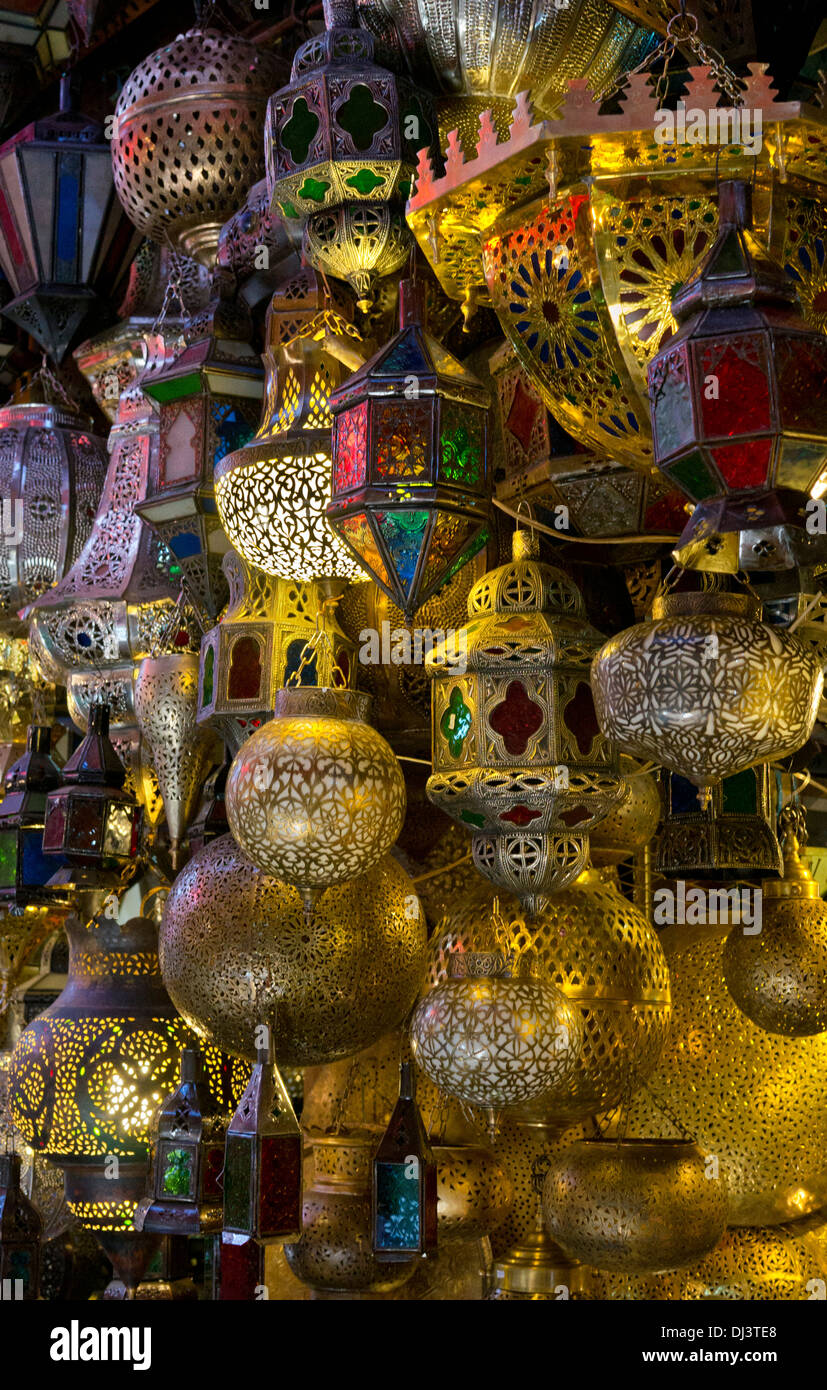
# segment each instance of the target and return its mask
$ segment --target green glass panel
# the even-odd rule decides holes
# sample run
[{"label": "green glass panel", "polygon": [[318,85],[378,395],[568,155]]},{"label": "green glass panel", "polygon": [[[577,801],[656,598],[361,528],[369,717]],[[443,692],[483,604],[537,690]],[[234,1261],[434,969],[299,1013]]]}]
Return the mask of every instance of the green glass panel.
[{"label": "green glass panel", "polygon": [[452,562],[466,549],[478,525],[476,521],[463,516],[459,516],[440,510],[431,533],[423,580],[422,592],[429,590],[451,566]]},{"label": "green glass panel", "polygon": [[453,757],[459,757],[465,740],[472,727],[472,710],[465,702],[460,687],[453,687],[448,704],[440,720],[440,732],[447,742],[450,751]]},{"label": "green glass panel", "polygon": [[253,1136],[227,1134],[226,1140],[224,1178],[224,1226],[228,1229],[242,1232],[251,1231],[253,1212]]},{"label": "green glass panel", "polygon": [[442,409],[440,440],[440,475],[444,480],[474,488],[479,487],[484,465],[482,439],[482,426],[479,413],[451,402],[444,402]]},{"label": "green glass panel", "polygon": [[787,439],[782,442],[780,456],[774,481],[777,486],[809,492],[827,463],[827,450],[823,444],[793,439]]},{"label": "green glass panel", "polygon": [[378,175],[368,167],[362,169],[355,174],[345,179],[346,186],[353,187],[362,196],[368,195],[387,182],[385,178]]},{"label": "green glass panel", "polygon": [[352,89],[349,97],[339,108],[336,114],[337,121],[350,136],[357,151],[364,152],[370,149],[378,132],[388,124],[389,114],[385,107],[376,101],[368,86],[358,82]]},{"label": "green glass panel", "polygon": [[281,136],[282,145],[288,150],[295,165],[301,165],[307,160],[312,142],[318,130],[320,122],[317,114],[310,109],[304,97],[298,97],[294,103],[290,119],[284,125]]},{"label": "green glass panel", "polygon": [[316,202],[322,203],[326,193],[330,187],[329,182],[322,180],[317,180],[311,177],[307,177],[298,191],[299,197]]},{"label": "green glass panel", "polygon": [[192,1196],[193,1184],[193,1160],[194,1156],[191,1150],[180,1148],[171,1148],[164,1154],[163,1185],[163,1193],[178,1197]]},{"label": "green glass panel", "polygon": [[747,814],[756,814],[758,809],[758,796],[756,774],[754,770],[749,769],[724,780],[722,784],[722,809],[724,813]]},{"label": "green glass panel", "polygon": [[215,654],[214,649],[211,645],[207,650],[205,657],[203,678],[202,695],[203,703],[206,707],[211,704],[213,699],[214,685],[214,672]]},{"label": "green glass panel", "polygon": [[296,220],[301,216],[295,207],[292,202],[285,200],[280,205],[284,218]]},{"label": "green glass panel", "polygon": [[198,393],[201,389],[201,379],[199,373],[193,372],[179,378],[152,383],[146,382],[145,393],[162,403],[175,400]]},{"label": "green glass panel", "polygon": [[483,828],[486,818],[483,814],[464,810],[460,814],[460,820],[465,823],[472,825],[477,828]]},{"label": "green glass panel", "polygon": [[706,272],[708,277],[715,278],[725,276],[746,274],[746,265],[739,235],[736,231],[732,229],[722,241],[712,264]]},{"label": "green glass panel", "polygon": [[17,855],[17,834],[15,830],[7,830],[0,833],[0,890],[16,887]]},{"label": "green glass panel", "polygon": [[700,453],[696,451],[670,466],[669,473],[696,502],[721,492],[722,488],[713,477]]}]

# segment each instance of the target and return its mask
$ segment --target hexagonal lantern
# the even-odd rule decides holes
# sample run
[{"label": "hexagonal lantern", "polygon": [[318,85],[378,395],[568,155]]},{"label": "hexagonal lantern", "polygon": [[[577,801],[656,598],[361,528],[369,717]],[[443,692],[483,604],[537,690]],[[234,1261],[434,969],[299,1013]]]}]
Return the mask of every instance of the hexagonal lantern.
[{"label": "hexagonal lantern", "polygon": [[657,464],[697,506],[675,552],[682,562],[695,567],[730,570],[790,567],[813,562],[820,541],[806,531],[808,494],[827,463],[827,337],[807,325],[797,304],[794,284],[751,234],[751,193],[748,184],[732,179],[720,185],[718,236],[698,269],[674,296],[672,307],[680,328],[649,364],[648,377]]},{"label": "hexagonal lantern", "polygon": [[32,905],[55,903],[55,894],[47,886],[57,867],[54,858],[43,854],[43,839],[47,793],[60,785],[61,773],[51,756],[51,728],[37,725],[28,728],[26,753],[11,767],[5,778],[5,792],[0,810],[0,904],[21,908]]},{"label": "hexagonal lantern", "polygon": [[335,419],[333,434],[333,488],[327,519],[372,579],[409,616],[486,543],[488,532],[488,392],[481,382],[422,327],[422,292],[410,280],[400,284],[400,329],[390,342],[331,394],[330,407]]}]

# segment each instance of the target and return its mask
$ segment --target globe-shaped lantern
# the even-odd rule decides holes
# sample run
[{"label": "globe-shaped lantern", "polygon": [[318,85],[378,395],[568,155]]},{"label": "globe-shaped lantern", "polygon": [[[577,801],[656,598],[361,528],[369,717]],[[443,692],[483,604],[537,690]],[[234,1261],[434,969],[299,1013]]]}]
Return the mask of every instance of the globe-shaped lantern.
[{"label": "globe-shaped lantern", "polygon": [[428,334],[422,323],[422,293],[407,280],[400,285],[400,329],[390,342],[331,394],[330,407],[335,420],[333,438],[333,485],[328,520],[368,574],[409,617],[444,581],[485,544],[488,532],[488,392],[479,380]]},{"label": "globe-shaped lantern", "polygon": [[751,196],[748,184],[733,180],[720,185],[718,236],[699,266],[671,301],[679,329],[650,361],[648,373],[656,462],[697,506],[677,548],[684,562],[715,569],[786,568],[812,561],[818,542],[807,526],[809,494],[827,461],[827,337],[806,322],[798,305],[794,281],[768,255],[751,233]]}]

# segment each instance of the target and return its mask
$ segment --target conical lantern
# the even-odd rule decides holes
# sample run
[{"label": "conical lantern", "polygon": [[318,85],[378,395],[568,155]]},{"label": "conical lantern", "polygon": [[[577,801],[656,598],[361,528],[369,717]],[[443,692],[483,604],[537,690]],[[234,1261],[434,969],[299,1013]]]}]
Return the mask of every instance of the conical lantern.
[{"label": "conical lantern", "polygon": [[402,281],[399,294],[400,327],[390,342],[331,393],[330,407],[335,420],[333,436],[333,485],[327,519],[364,569],[409,616],[485,544],[488,537],[488,391],[476,377],[424,330],[423,321],[424,292],[411,281]]},{"label": "conical lantern", "polygon": [[196,723],[198,680],[198,657],[193,653],[182,652],[146,657],[135,670],[135,710],[141,732],[150,745],[154,767],[160,787],[169,831],[172,863],[177,870],[186,827],[196,808],[202,784],[214,760],[215,736],[210,727]]},{"label": "conical lantern", "polygon": [[405,786],[401,768],[388,743],[366,722],[370,698],[352,691],[297,686],[278,691],[273,718],[243,744],[232,765],[227,782],[226,799],[229,827],[241,847],[262,871],[298,888],[308,910],[324,889],[356,878],[376,864],[399,836],[405,813]]},{"label": "conical lantern", "polygon": [[763,882],[759,931],[735,924],[724,948],[723,965],[727,988],[740,1009],[761,1029],[789,1037],[802,1037],[827,1031],[827,908],[802,853],[807,834],[802,810],[788,807],[781,813],[783,866],[782,879]]},{"label": "conical lantern", "polygon": [[548,893],[567,887],[587,866],[589,828],[625,797],[625,790],[613,749],[598,727],[588,678],[588,664],[601,639],[587,620],[579,590],[563,572],[539,561],[539,540],[534,532],[515,531],[512,562],[486,574],[471,590],[468,600],[469,625],[433,648],[425,662],[432,681],[432,732],[433,772],[427,787],[429,799],[471,830],[474,864],[493,883],[520,896],[529,911],[540,911]]},{"label": "conical lantern", "polygon": [[240,1246],[254,1238],[260,1246],[295,1239],[301,1233],[302,1169],[303,1138],[286,1087],[274,1061],[270,1030],[263,1024],[267,1042],[257,1048],[257,1057],[250,1079],[226,1132],[224,1170],[223,1242]]}]

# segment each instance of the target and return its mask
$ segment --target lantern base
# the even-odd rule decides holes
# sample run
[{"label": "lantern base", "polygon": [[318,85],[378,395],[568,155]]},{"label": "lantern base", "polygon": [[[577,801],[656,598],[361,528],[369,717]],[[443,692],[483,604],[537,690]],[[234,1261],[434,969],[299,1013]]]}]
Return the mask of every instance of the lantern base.
[{"label": "lantern base", "polygon": [[136,1231],[157,1235],[204,1236],[212,1235],[221,1231],[223,1218],[223,1204],[219,1202],[214,1206],[168,1201],[161,1199],[144,1198],[137,1206],[133,1219],[133,1226]]},{"label": "lantern base", "polygon": [[719,497],[698,503],[672,554],[679,564],[694,570],[734,574],[740,571],[783,571],[827,562],[827,536],[812,534],[807,530],[809,494],[788,489],[778,489],[768,492],[756,492],[736,497]]},{"label": "lantern base", "polygon": [[70,346],[78,337],[82,327],[88,332],[103,309],[102,302],[92,290],[81,288],[66,289],[60,286],[45,284],[18,296],[3,307],[2,314],[33,337],[54,361],[60,363],[66,355]]}]

